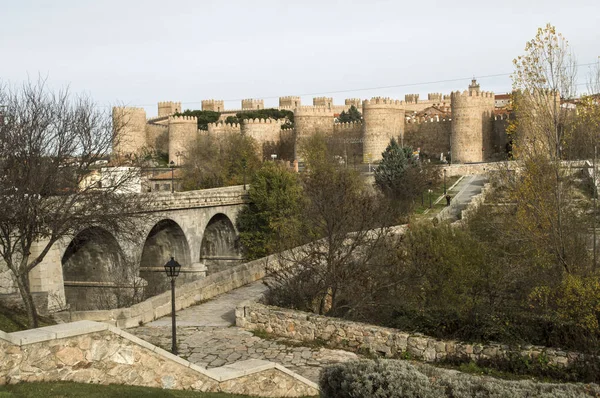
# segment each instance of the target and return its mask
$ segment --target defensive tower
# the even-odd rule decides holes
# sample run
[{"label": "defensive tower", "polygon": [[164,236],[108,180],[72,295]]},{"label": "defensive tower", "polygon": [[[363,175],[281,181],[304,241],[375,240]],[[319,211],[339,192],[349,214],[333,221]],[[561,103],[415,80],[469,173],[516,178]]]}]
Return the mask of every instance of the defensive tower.
[{"label": "defensive tower", "polygon": [[201,105],[202,103],[202,110],[205,111],[223,112],[225,109],[223,100],[218,100],[211,99],[207,100],[202,100]]},{"label": "defensive tower", "polygon": [[358,98],[347,98],[349,99],[345,99],[345,105],[348,106],[355,106],[359,111],[361,108],[361,100]]},{"label": "defensive tower", "polygon": [[113,143],[113,153],[117,156],[123,156],[139,154],[147,144],[146,139],[146,113],[143,108],[129,107],[113,107],[113,125],[115,136]]},{"label": "defensive tower", "polygon": [[314,97],[313,100],[313,106],[324,107],[331,109],[333,105],[333,98],[331,97]]},{"label": "defensive tower", "polygon": [[193,146],[198,134],[197,118],[190,116],[171,116],[169,119],[169,162],[173,161],[177,166],[181,166],[186,160],[189,153],[189,149]]},{"label": "defensive tower", "polygon": [[174,102],[169,101],[165,102],[159,102],[158,105],[158,117],[165,117],[176,113],[180,113],[181,111],[181,102]]},{"label": "defensive tower", "polygon": [[408,103],[417,103],[419,99],[419,94],[406,94],[405,97],[405,102]]},{"label": "defensive tower", "polygon": [[441,102],[443,98],[443,97],[442,93],[429,93],[428,96],[428,100],[431,101]]},{"label": "defensive tower", "polygon": [[296,139],[295,151],[296,159],[301,160],[299,156],[301,151],[302,141],[306,138],[318,133],[325,135],[329,135],[333,133],[334,115],[333,111],[325,107],[303,106],[294,109],[294,115]]},{"label": "defensive tower", "polygon": [[260,99],[254,99],[250,98],[252,99],[243,99],[242,102],[242,110],[249,110],[264,109],[264,100]]},{"label": "defensive tower", "polygon": [[288,108],[293,109],[301,106],[301,98],[298,96],[285,96],[279,98],[279,107],[284,108]]},{"label": "defensive tower", "polygon": [[468,91],[451,93],[451,100],[452,119],[451,128],[451,162],[457,163],[481,162],[487,160],[492,154],[493,120],[493,113],[495,106],[494,93],[481,91],[474,78]]},{"label": "defensive tower", "polygon": [[370,100],[363,101],[363,162],[369,162],[381,160],[381,155],[388,145],[391,138],[396,138],[402,145],[404,132],[405,118],[405,112],[404,105],[401,101],[388,98],[375,97]]}]

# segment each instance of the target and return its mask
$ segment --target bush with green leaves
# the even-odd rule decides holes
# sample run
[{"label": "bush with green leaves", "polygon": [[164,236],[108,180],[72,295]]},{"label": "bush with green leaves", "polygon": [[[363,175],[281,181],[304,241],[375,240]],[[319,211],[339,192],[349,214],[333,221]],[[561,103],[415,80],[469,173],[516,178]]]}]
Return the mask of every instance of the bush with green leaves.
[{"label": "bush with green leaves", "polygon": [[529,380],[516,381],[502,380],[471,375],[421,364],[415,364],[398,360],[380,360],[376,361],[364,360],[332,365],[322,370],[320,377],[321,398],[440,398],[444,397],[461,398],[519,398],[523,397],[568,398],[598,396],[600,389],[598,385],[537,383]]},{"label": "bush with green leaves", "polygon": [[343,123],[351,123],[358,122],[362,121],[362,115],[358,109],[353,105],[352,105],[347,112],[343,110],[337,118],[338,122]]},{"label": "bush with green leaves", "polygon": [[186,116],[197,117],[198,129],[203,130],[208,130],[208,123],[215,123],[219,120],[220,116],[220,112],[204,110],[189,110],[189,109],[182,112],[174,114],[174,116]]}]

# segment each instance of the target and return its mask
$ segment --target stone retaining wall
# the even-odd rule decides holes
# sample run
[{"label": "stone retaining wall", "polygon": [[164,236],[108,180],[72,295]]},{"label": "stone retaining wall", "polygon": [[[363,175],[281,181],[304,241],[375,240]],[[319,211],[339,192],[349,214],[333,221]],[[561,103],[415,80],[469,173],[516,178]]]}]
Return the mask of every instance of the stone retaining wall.
[{"label": "stone retaining wall", "polygon": [[323,341],[329,347],[369,353],[387,357],[397,357],[407,353],[411,356],[430,362],[453,356],[469,357],[474,360],[485,358],[504,357],[508,352],[516,352],[525,357],[535,358],[544,354],[551,364],[563,366],[583,358],[583,354],[538,346],[519,346],[511,347],[500,344],[473,344],[456,341],[440,340],[420,334],[413,334],[393,329],[354,322],[250,302],[245,302],[236,308],[236,326],[251,330],[260,330],[280,336],[303,341]]},{"label": "stone retaining wall", "polygon": [[[205,278],[182,285],[176,288],[176,309],[179,310],[196,304],[263,278],[265,274],[265,264],[270,261],[275,261],[275,255],[242,264],[220,272],[210,275]],[[124,328],[135,327],[167,315],[171,313],[171,294],[170,290],[129,307],[109,310],[74,311],[70,313],[66,311],[54,314],[56,319],[63,322],[86,320],[105,322],[115,326]]]},{"label": "stone retaining wall", "polygon": [[206,392],[224,392],[234,394],[257,395],[265,397],[299,397],[319,394],[316,384],[275,363],[259,360],[249,360],[218,368],[206,369],[193,364],[121,330],[106,324],[87,321],[82,321],[7,334],[0,331],[0,385],[24,382],[61,381],[102,384],[121,384],[172,389],[188,389]]}]

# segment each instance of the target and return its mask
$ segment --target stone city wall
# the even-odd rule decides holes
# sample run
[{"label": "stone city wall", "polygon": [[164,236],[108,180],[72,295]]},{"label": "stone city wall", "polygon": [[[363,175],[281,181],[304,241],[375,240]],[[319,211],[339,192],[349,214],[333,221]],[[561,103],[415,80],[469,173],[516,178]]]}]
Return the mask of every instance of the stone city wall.
[{"label": "stone city wall", "polygon": [[451,120],[436,117],[434,118],[426,118],[420,119],[412,118],[407,120],[405,128],[403,146],[410,146],[415,150],[419,147],[422,154],[434,159],[439,159],[441,152],[445,156],[450,150]]},{"label": "stone city wall", "polygon": [[394,329],[354,322],[250,302],[245,302],[236,308],[236,326],[249,330],[258,330],[284,337],[304,341],[321,341],[330,347],[370,353],[387,357],[395,357],[406,354],[430,362],[453,356],[463,356],[473,359],[502,357],[513,351],[525,357],[535,358],[544,354],[552,365],[565,366],[582,358],[583,354],[538,346],[511,346],[500,344],[477,344],[448,340],[440,340],[417,333],[409,333]]},{"label": "stone city wall", "polygon": [[117,328],[101,323],[83,321],[11,333],[0,332],[0,385],[27,382],[69,381],[82,383],[105,384],[120,384],[183,390],[192,390],[206,392],[224,392],[232,394],[257,395],[265,397],[298,397],[318,394],[318,388],[315,384],[279,365],[268,361],[256,360],[243,361],[218,368],[206,369],[189,362]]},{"label": "stone city wall", "polygon": [[169,149],[169,139],[168,135],[169,133],[167,125],[148,123],[145,128],[146,134],[146,143],[149,148],[157,150],[161,152],[167,153]]}]

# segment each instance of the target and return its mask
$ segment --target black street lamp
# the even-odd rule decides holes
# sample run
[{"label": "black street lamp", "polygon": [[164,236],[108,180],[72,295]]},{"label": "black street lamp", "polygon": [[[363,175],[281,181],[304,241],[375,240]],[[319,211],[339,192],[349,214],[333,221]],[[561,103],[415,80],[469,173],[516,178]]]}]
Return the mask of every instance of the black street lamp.
[{"label": "black street lamp", "polygon": [[169,165],[171,169],[171,193],[174,193],[174,174],[175,162],[172,160],[169,164]]},{"label": "black street lamp", "polygon": [[175,294],[175,280],[179,273],[182,266],[172,257],[164,266],[165,271],[167,276],[171,279],[171,288],[172,318],[172,347],[171,352],[177,356],[176,330],[176,317]]},{"label": "black street lamp", "polygon": [[446,169],[443,170],[444,180],[444,195],[448,194],[447,193],[446,186]]}]

